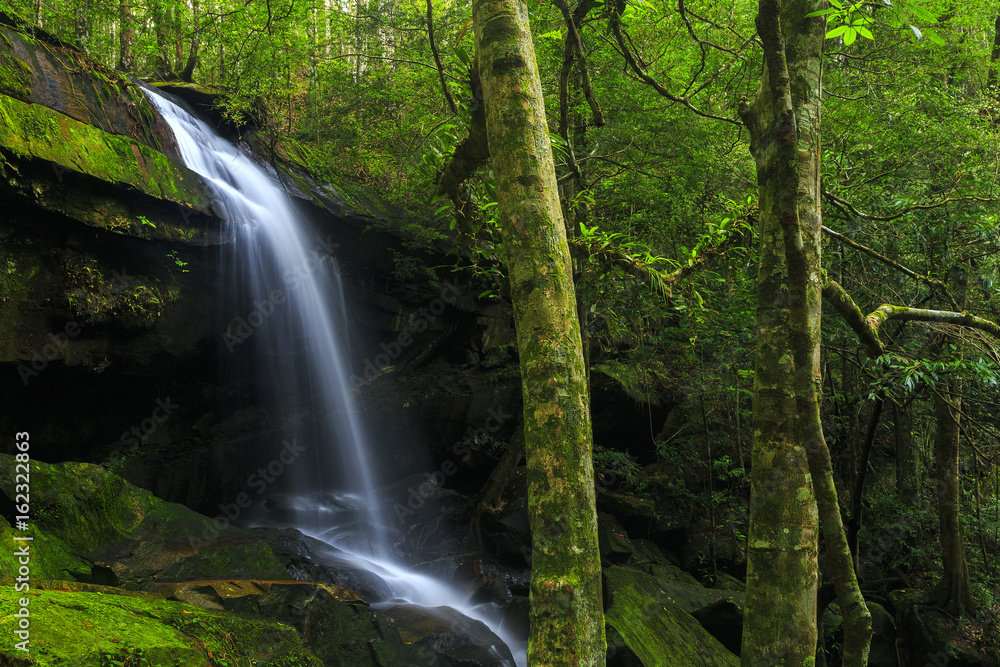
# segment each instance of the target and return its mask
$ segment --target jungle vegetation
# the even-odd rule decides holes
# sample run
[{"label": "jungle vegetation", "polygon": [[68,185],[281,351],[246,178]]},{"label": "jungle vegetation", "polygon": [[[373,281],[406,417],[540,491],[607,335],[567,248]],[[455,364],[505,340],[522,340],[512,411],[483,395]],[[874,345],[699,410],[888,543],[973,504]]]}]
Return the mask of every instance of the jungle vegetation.
[{"label": "jungle vegetation", "polygon": [[[566,498],[538,502],[570,502],[580,511],[554,541],[592,551],[593,488],[586,375],[603,374],[640,403],[670,399],[682,408],[670,429],[651,424],[648,442],[597,446],[598,467],[616,470],[628,485],[644,484],[638,462],[667,464],[705,481],[703,493],[685,492],[712,544],[703,565],[707,573],[746,560],[748,570],[743,665],[807,665],[817,644],[816,608],[837,599],[845,616],[843,665],[866,665],[871,623],[864,598],[891,588],[923,588],[971,634],[988,627],[1000,604],[1000,326],[1000,191],[1000,62],[1000,15],[995,3],[934,0],[823,1],[588,0],[518,3],[495,0],[66,0],[23,0],[9,8],[113,67],[156,79],[191,81],[223,90],[226,116],[268,128],[274,147],[296,152],[319,177],[367,182],[400,206],[428,213],[418,235],[453,243],[457,270],[476,275],[484,299],[511,301],[519,324],[545,333],[519,338],[526,401],[572,411],[581,430],[547,451],[544,419],[525,427],[529,466],[580,485]],[[545,604],[573,606],[562,585],[571,580],[593,607],[594,563],[556,553],[538,568],[565,568]],[[548,254],[536,242],[551,241],[560,271],[572,273],[572,286],[542,271],[557,286],[531,302]],[[567,648],[585,664],[602,664],[603,630]],[[520,105],[525,86],[505,75],[532,80],[534,119],[496,112],[498,105]],[[548,375],[564,375],[567,395],[549,396],[537,383]],[[426,268],[401,255],[396,268],[400,280]],[[539,183],[544,196],[532,215],[518,215]],[[518,26],[489,32],[495,16]],[[515,32],[519,43],[497,47],[495,40]],[[579,354],[559,373],[550,364]],[[553,535],[541,518],[535,529]]]}]

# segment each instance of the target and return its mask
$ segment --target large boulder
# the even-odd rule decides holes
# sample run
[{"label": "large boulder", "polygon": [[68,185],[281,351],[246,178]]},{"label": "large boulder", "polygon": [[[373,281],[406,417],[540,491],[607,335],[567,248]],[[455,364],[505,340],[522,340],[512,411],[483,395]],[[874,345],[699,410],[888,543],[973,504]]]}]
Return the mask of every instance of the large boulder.
[{"label": "large boulder", "polygon": [[[31,494],[29,531],[40,537],[32,566],[35,576],[98,583],[111,583],[136,590],[148,581],[243,577],[286,579],[290,575],[277,555],[268,545],[248,531],[228,526],[179,505],[165,502],[96,465],[70,462],[50,465],[34,461],[30,463]],[[12,455],[0,454],[0,501],[12,507],[15,496],[15,459]],[[0,539],[8,546],[0,557],[4,572],[16,572],[13,544],[16,533],[8,516],[0,520]]]},{"label": "large boulder", "polygon": [[0,586],[0,664],[72,665],[76,667],[100,667],[113,664],[182,664],[186,667],[203,667],[240,662],[263,666],[296,665],[319,667],[325,664],[309,650],[296,630],[279,622],[240,616],[149,596],[126,595],[119,591],[86,592],[71,590],[32,590],[29,595],[30,642],[27,646],[34,661],[16,662],[24,654],[16,649],[21,594],[9,586]]},{"label": "large boulder", "polygon": [[[899,590],[890,593],[889,600],[895,606],[896,644],[898,648],[899,667],[923,667],[928,664],[937,667],[996,667],[1000,662],[996,649],[996,639],[987,638],[980,632],[969,632],[959,625],[958,619],[933,604],[931,591]],[[971,618],[967,622],[974,623]]]},{"label": "large boulder", "polygon": [[[685,587],[683,600],[676,601],[672,598],[682,589],[640,571],[618,566],[605,569],[605,615],[607,624],[619,634],[624,642],[645,667],[657,667],[661,665],[675,665],[715,667],[736,666],[740,663],[737,655],[728,649],[707,631],[685,608],[696,609],[707,602],[698,592]],[[707,595],[720,594],[716,602],[724,600],[723,591],[713,591]]]}]

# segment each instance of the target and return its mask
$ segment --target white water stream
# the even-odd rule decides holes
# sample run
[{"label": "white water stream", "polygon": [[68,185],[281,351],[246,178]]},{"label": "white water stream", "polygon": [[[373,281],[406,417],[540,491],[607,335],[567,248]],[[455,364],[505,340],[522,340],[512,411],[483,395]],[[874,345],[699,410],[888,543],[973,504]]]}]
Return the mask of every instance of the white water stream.
[{"label": "white water stream", "polygon": [[340,338],[346,311],[337,267],[307,232],[279,183],[231,143],[218,136],[209,126],[163,96],[146,91],[149,98],[172,129],[185,165],[203,177],[216,196],[217,212],[231,225],[237,248],[234,282],[249,295],[254,308],[240,318],[242,329],[226,333],[229,349],[251,342],[262,367],[252,369],[272,406],[295,405],[295,397],[306,392],[313,413],[322,416],[321,426],[293,431],[306,450],[321,449],[323,456],[309,457],[312,488],[303,483],[314,499],[321,495],[340,499],[348,511],[334,512],[306,500],[308,493],[291,500],[296,528],[341,550],[357,565],[377,575],[388,585],[395,600],[429,607],[450,606],[468,617],[483,621],[510,646],[519,666],[526,663],[523,643],[506,636],[493,613],[471,604],[457,590],[426,575],[417,574],[398,562],[386,533],[379,488],[380,481],[365,426],[353,398],[344,343]]}]

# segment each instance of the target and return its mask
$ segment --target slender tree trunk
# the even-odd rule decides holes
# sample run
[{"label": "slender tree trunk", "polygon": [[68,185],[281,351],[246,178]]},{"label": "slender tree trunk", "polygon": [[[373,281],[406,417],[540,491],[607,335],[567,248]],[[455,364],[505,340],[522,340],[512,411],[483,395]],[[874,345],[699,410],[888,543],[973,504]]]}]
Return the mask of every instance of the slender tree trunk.
[{"label": "slender tree trunk", "polygon": [[540,81],[528,21],[528,5],[516,0],[474,0],[473,15],[484,101],[489,148],[496,177],[500,219],[507,253],[522,380],[529,508],[533,546],[530,603],[529,665],[604,666],[606,648],[598,546],[590,416],[569,251],[562,219]]},{"label": "slender tree trunk", "polygon": [[912,505],[916,497],[916,452],[914,446],[912,432],[912,417],[908,404],[896,404],[894,408],[895,458],[896,490],[904,504]]},{"label": "slender tree trunk", "polygon": [[458,115],[458,110],[447,85],[444,68],[436,45],[434,33],[433,18],[433,7],[432,0],[426,0],[427,12],[427,28],[430,48],[436,65],[443,94],[453,115]]},{"label": "slender tree trunk", "polygon": [[859,533],[863,526],[863,499],[868,467],[877,430],[884,406],[885,394],[881,392],[873,402],[865,437],[859,453],[859,457],[856,467],[856,475],[852,483],[851,500],[851,511],[849,520],[847,524],[847,536],[848,546],[853,557],[854,567],[857,572],[860,562],[858,544]]},{"label": "slender tree trunk", "polygon": [[193,79],[193,73],[197,62],[200,43],[199,18],[199,4],[198,0],[192,0],[192,34],[190,47],[185,65],[179,75],[180,79],[186,82],[191,83]]},{"label": "slender tree trunk", "polygon": [[119,54],[117,66],[120,71],[131,72],[134,68],[134,54],[133,49],[134,37],[132,8],[129,0],[119,0]]},{"label": "slender tree trunk", "polygon": [[820,121],[822,64],[825,18],[805,16],[815,10],[811,0],[760,0],[756,27],[765,51],[762,83],[752,104],[741,103],[740,114],[751,133],[751,152],[756,160],[760,195],[760,234],[754,412],[754,431],[746,606],[741,660],[744,667],[813,664],[817,648],[818,518],[822,523],[831,573],[844,615],[845,636],[844,665],[866,665],[872,622],[858,587],[847,544],[819,413],[820,379],[820,320],[821,312]]},{"label": "slender tree trunk", "polygon": [[86,51],[89,45],[90,39],[90,22],[91,0],[78,0],[75,18],[75,38],[78,45],[82,50]]},{"label": "slender tree trunk", "polygon": [[[1000,60],[1000,14],[995,18],[994,27],[994,33],[993,44],[990,61],[990,67],[987,82],[987,88],[991,89],[996,86],[998,79],[998,73],[996,68],[1000,65],[997,60]],[[991,90],[990,94],[997,98],[999,91]]]},{"label": "slender tree trunk", "polygon": [[971,593],[960,512],[960,477],[959,472],[961,391],[959,382],[939,383],[934,394],[934,411],[937,427],[934,450],[937,473],[939,524],[943,571],[935,596],[938,604],[957,615],[964,615],[974,609]]}]

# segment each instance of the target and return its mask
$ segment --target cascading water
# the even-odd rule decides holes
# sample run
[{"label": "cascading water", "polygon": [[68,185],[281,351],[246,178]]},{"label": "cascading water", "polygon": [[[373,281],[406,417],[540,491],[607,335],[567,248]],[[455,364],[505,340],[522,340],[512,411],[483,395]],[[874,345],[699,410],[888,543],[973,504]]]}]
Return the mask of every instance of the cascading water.
[{"label": "cascading water", "polygon": [[[372,462],[366,428],[352,397],[346,357],[337,326],[343,325],[344,302],[337,267],[308,236],[282,187],[250,158],[174,102],[147,90],[148,97],[172,129],[185,165],[203,177],[214,192],[219,215],[231,225],[238,257],[233,278],[250,298],[252,309],[233,320],[242,330],[228,331],[224,339],[230,350],[249,344],[253,346],[254,373],[263,379],[257,385],[264,402],[292,413],[304,402],[317,418],[308,426],[292,415],[280,426],[281,436],[296,449],[310,450],[309,465],[299,466],[294,484],[295,494],[285,500],[296,528],[337,548],[355,564],[377,575],[389,586],[394,600],[432,607],[445,605],[485,623],[511,647],[515,646],[490,615],[471,605],[458,592],[428,576],[416,574],[397,561],[389,539],[378,493],[380,479]],[[516,660],[518,665],[526,664],[522,647]]]}]

